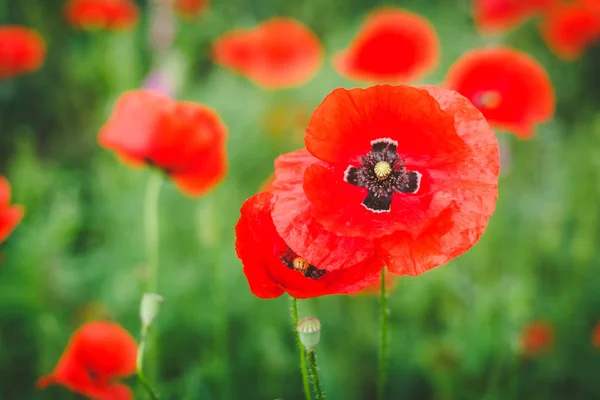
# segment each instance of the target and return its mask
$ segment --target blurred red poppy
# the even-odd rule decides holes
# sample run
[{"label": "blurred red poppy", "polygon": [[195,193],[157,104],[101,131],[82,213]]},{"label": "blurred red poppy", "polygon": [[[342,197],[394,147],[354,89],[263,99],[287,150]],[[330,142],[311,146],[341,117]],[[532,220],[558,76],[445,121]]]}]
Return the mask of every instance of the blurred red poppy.
[{"label": "blurred red poppy", "polygon": [[558,1],[556,0],[474,0],[473,3],[475,21],[477,26],[481,31],[492,32],[506,30],[516,27],[535,15],[546,10]]},{"label": "blurred red poppy", "polygon": [[9,182],[4,177],[0,176],[0,244],[6,239],[19,223],[23,217],[24,213],[24,208],[19,205],[10,205],[11,195],[11,190]]},{"label": "blurred red poppy", "polygon": [[548,121],[553,116],[555,105],[555,98],[552,84],[546,71],[536,60],[524,53],[510,48],[500,47],[477,49],[467,53],[452,66],[447,77],[447,84],[449,88],[457,91],[470,100],[484,115],[491,125],[510,131],[522,139],[527,139],[533,137],[535,124]]},{"label": "blurred red poppy", "polygon": [[[303,189],[311,205],[309,212],[322,227],[338,235],[346,235],[373,241],[378,255],[393,273],[417,275],[447,262],[463,253],[477,242],[495,208],[499,168],[498,146],[495,136],[482,115],[469,101],[453,91],[432,87],[419,88],[383,85],[362,89],[335,89],[314,111],[305,139],[306,147],[318,160],[309,164],[303,176]],[[294,197],[280,195],[274,205],[273,218],[278,231],[293,250],[307,258],[314,250],[310,238],[317,235],[318,231],[305,224],[298,223]],[[367,247],[362,242],[363,250],[336,255],[346,265],[356,264],[364,258]]]},{"label": "blurred red poppy", "polygon": [[579,58],[585,49],[600,39],[600,15],[598,8],[590,7],[583,4],[571,3],[557,5],[547,14],[541,26],[542,36],[552,51],[565,60],[571,60]]},{"label": "blurred red poppy", "polygon": [[600,322],[598,322],[592,334],[592,341],[593,345],[600,349]]},{"label": "blurred red poppy", "polygon": [[46,48],[43,38],[34,30],[20,26],[12,25],[0,26],[0,79],[8,79],[23,74],[35,71],[39,69],[43,63],[46,53]]},{"label": "blurred red poppy", "polygon": [[182,16],[188,18],[193,18],[199,15],[208,8],[209,4],[209,0],[174,0],[174,6],[177,13]]},{"label": "blurred red poppy", "polygon": [[65,10],[67,21],[75,28],[86,30],[126,30],[131,28],[137,23],[139,11],[135,3],[130,0],[68,0]]},{"label": "blurred red poppy", "polygon": [[526,326],[521,333],[521,350],[527,355],[537,355],[546,351],[552,347],[554,343],[554,327],[546,321],[538,321]]},{"label": "blurred red poppy", "polygon": [[[320,228],[321,235],[313,244],[321,253],[316,257],[324,262],[314,263],[291,249],[277,232],[271,216],[271,210],[276,195],[272,192],[263,192],[252,197],[245,202],[241,210],[241,217],[236,227],[236,252],[244,266],[244,273],[247,279],[252,293],[261,298],[275,298],[286,292],[297,298],[306,298],[334,294],[352,294],[362,289],[377,276],[383,265],[374,255],[371,248],[371,256],[355,264],[337,265],[333,270],[328,262],[333,257],[328,257],[329,249],[337,254],[343,253],[343,246],[350,244],[348,251],[354,250],[353,238],[340,238]],[[302,228],[301,224],[311,224],[314,228],[316,224],[305,211],[306,207],[302,208],[297,217],[298,228]],[[297,184],[290,192],[299,195],[298,203],[308,203],[302,192],[301,186]],[[313,251],[310,255],[315,255],[318,251]]]},{"label": "blurred red poppy", "polygon": [[61,385],[72,391],[94,399],[103,400],[126,400],[133,399],[133,392],[125,385],[117,382],[118,379],[132,375],[136,368],[137,344],[133,337],[118,324],[110,322],[89,322],[77,330],[72,336],[67,347],[61,357],[52,373],[39,379],[37,383],[38,388],[42,389],[50,385]]},{"label": "blurred red poppy", "polygon": [[220,182],[226,174],[226,156],[225,145],[227,134],[227,129],[215,111],[203,105],[190,102],[176,102],[165,95],[151,90],[136,90],[124,94],[118,101],[112,115],[99,134],[99,145],[115,152],[124,162],[133,166],[152,166],[158,168],[168,175],[183,192],[191,196],[202,196]]},{"label": "blurred red poppy", "polygon": [[213,48],[213,57],[216,63],[241,74],[245,76],[259,86],[268,89],[277,89],[302,85],[311,79],[317,72],[322,63],[323,49],[317,37],[306,26],[295,20],[288,18],[275,18],[263,22],[254,29],[246,30],[236,29],[224,35],[215,41]]},{"label": "blurred red poppy", "polygon": [[367,18],[359,34],[353,41],[348,49],[338,54],[334,59],[334,66],[340,74],[354,80],[376,82],[388,82],[409,81],[417,79],[430,72],[436,67],[439,57],[439,39],[433,26],[422,16],[400,9],[389,8],[380,10],[374,13]]}]

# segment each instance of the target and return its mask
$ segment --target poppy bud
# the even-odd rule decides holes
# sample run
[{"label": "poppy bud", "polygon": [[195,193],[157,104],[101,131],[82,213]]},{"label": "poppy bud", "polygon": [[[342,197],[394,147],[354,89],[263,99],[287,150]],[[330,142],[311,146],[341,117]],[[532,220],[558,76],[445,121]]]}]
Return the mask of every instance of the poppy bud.
[{"label": "poppy bud", "polygon": [[314,317],[310,316],[301,319],[297,325],[297,330],[299,334],[300,341],[306,349],[308,351],[312,351],[318,344],[320,340],[320,335],[321,325],[320,320]]},{"label": "poppy bud", "polygon": [[163,297],[157,294],[153,293],[145,293],[142,298],[141,302],[140,315],[143,327],[149,327],[153,323],[159,312],[160,304],[164,301]]}]

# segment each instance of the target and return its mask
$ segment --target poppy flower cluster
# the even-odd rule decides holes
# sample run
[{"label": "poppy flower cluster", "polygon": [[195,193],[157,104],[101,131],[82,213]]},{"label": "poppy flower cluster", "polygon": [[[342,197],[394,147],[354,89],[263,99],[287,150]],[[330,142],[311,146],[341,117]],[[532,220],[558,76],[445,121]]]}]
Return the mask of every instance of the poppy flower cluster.
[{"label": "poppy flower cluster", "polygon": [[38,388],[42,389],[50,385],[60,385],[72,391],[91,398],[101,400],[128,400],[133,399],[133,394],[130,388],[124,384],[118,383],[118,379],[124,378],[134,374],[136,368],[137,344],[134,338],[118,324],[110,322],[97,322],[88,323],[79,328],[72,336],[65,350],[54,369],[50,374],[39,379],[37,383]]},{"label": "poppy flower cluster", "polygon": [[19,205],[10,205],[11,197],[11,188],[7,179],[1,176],[0,177],[0,244],[9,236],[19,223],[23,217],[24,213],[24,208]]},{"label": "poppy flower cluster", "polygon": [[0,27],[0,80],[9,79],[27,73],[33,72],[39,69],[43,63],[46,53],[45,43],[42,37],[35,31],[25,27],[14,25],[5,25]]},{"label": "poppy flower cluster", "polygon": [[418,79],[435,68],[439,58],[439,39],[434,28],[424,17],[402,9],[392,8],[386,8],[375,12],[366,19],[360,32],[348,49],[338,54],[334,59],[334,66],[340,74],[354,80],[380,83],[407,82]]},{"label": "poppy flower cluster", "polygon": [[511,29],[516,27],[533,17],[544,12],[554,5],[559,0],[473,0],[473,12],[475,21],[477,26],[481,31],[488,32],[496,32]]},{"label": "poppy flower cluster", "polygon": [[534,59],[525,53],[506,47],[491,47],[473,50],[462,56],[449,70],[446,81],[447,87],[457,91],[470,100],[483,114],[493,126],[510,131],[523,140],[533,137],[536,124],[546,122],[553,116],[555,107],[555,97],[551,81],[545,69]]},{"label": "poppy flower cluster", "polygon": [[440,88],[379,85],[364,89],[335,89],[314,111],[305,136],[306,149],[280,156],[275,163],[275,178],[268,190],[249,199],[244,203],[236,230],[236,249],[252,292],[259,297],[276,297],[286,292],[295,297],[312,297],[327,294],[351,294],[365,288],[378,277],[384,265],[396,275],[418,275],[443,264],[465,252],[477,242],[495,208],[499,168],[498,143],[483,115],[465,98],[456,92]]},{"label": "poppy flower cluster", "polygon": [[548,350],[553,346],[555,338],[554,337],[554,327],[546,321],[536,321],[526,326],[521,333],[521,338],[520,349],[524,355],[531,356],[535,356],[543,353]]},{"label": "poppy flower cluster", "polygon": [[137,23],[139,16],[139,12],[135,3],[131,0],[68,0],[65,9],[66,20],[75,28],[85,30],[126,30],[131,28]]},{"label": "poppy flower cluster", "polygon": [[236,29],[229,32],[217,39],[213,45],[213,58],[216,63],[248,78],[257,85],[266,89],[277,89],[298,86],[307,82],[315,75],[322,63],[323,55],[323,49],[316,35],[308,28],[296,20],[288,18],[274,18],[263,22],[256,27],[248,30]]},{"label": "poppy flower cluster", "polygon": [[175,11],[181,16],[185,18],[194,18],[198,16],[208,8],[209,4],[209,0],[175,0],[174,5]]},{"label": "poppy flower cluster", "polygon": [[208,107],[191,102],[177,102],[160,92],[143,89],[124,93],[118,100],[111,116],[99,134],[99,145],[115,152],[122,161],[131,166],[144,166],[155,167],[167,175],[181,191],[191,196],[203,196],[223,179],[227,170],[225,149],[227,129],[216,112]]}]

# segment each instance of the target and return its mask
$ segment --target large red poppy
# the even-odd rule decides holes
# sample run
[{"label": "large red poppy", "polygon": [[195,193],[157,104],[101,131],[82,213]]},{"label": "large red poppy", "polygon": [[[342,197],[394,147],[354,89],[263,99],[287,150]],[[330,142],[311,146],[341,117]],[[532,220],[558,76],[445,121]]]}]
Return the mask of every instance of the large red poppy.
[{"label": "large red poppy", "polygon": [[11,195],[11,190],[9,182],[4,177],[0,176],[0,243],[2,243],[10,234],[20,222],[24,214],[24,210],[22,206],[18,205],[10,205]]},{"label": "large red poppy", "polygon": [[592,341],[593,345],[599,349],[600,349],[600,322],[598,322],[598,323],[594,329],[592,335]]},{"label": "large red poppy", "polygon": [[[313,297],[331,294],[352,294],[364,288],[377,277],[383,267],[383,263],[375,256],[374,247],[364,239],[339,236],[327,231],[316,222],[311,214],[311,207],[302,190],[302,172],[306,167],[305,158],[311,156],[302,150],[281,157],[276,161],[276,166],[286,165],[277,171],[272,192],[263,192],[247,200],[242,207],[240,219],[236,227],[236,251],[244,266],[244,271],[252,293],[261,298],[270,298],[279,296],[285,292],[297,298]],[[286,197],[286,203],[293,201],[296,207],[294,213],[294,225],[281,235],[277,231],[272,218],[273,209],[278,203],[281,195]],[[292,236],[313,242],[310,251],[298,253],[286,243],[285,238]],[[351,263],[345,262],[353,258],[357,260]]]},{"label": "large red poppy", "polygon": [[561,4],[553,8],[546,16],[541,26],[542,35],[550,48],[560,57],[567,60],[571,60],[579,58],[585,49],[600,39],[600,7],[595,7],[577,3],[570,3],[566,4]]},{"label": "large red poppy", "polygon": [[177,13],[182,16],[188,18],[193,18],[199,15],[208,8],[209,4],[209,0],[174,0],[174,6]]},{"label": "large red poppy", "polygon": [[132,28],[138,22],[139,12],[137,6],[132,0],[68,0],[65,8],[65,12],[67,20],[73,27],[85,30],[97,30],[101,29],[112,30],[124,30]]},{"label": "large red poppy", "polygon": [[451,67],[447,77],[447,84],[449,88],[457,91],[470,100],[484,115],[491,125],[513,132],[517,136],[524,139],[532,137],[534,133],[534,125],[548,120],[553,116],[555,105],[555,98],[552,84],[546,71],[536,60],[524,53],[510,48],[499,47],[472,50],[462,57]]},{"label": "large red poppy", "polygon": [[45,44],[43,38],[34,30],[20,26],[8,25],[4,26],[0,26],[0,79],[6,79],[38,70],[41,66],[45,58],[46,50]]},{"label": "large red poppy", "polygon": [[191,196],[201,196],[210,190],[224,178],[226,171],[226,158],[225,145],[227,129],[215,111],[203,105],[190,102],[176,102],[165,95],[151,90],[135,90],[125,94],[118,100],[112,115],[100,132],[99,142],[103,147],[115,151],[120,158],[128,164],[153,166],[158,168],[168,175],[182,191]]},{"label": "large red poppy", "polygon": [[535,15],[546,10],[558,1],[556,0],[473,0],[474,16],[477,27],[483,31],[490,32],[506,30],[516,27]]},{"label": "large red poppy", "polygon": [[521,350],[524,354],[529,356],[538,355],[546,351],[552,347],[554,343],[554,327],[546,321],[537,321],[526,326],[521,333]]},{"label": "large red poppy", "polygon": [[52,373],[39,379],[37,385],[41,389],[54,384],[61,385],[74,392],[99,400],[128,400],[133,399],[132,391],[125,385],[117,382],[118,379],[132,375],[136,368],[137,344],[133,337],[119,325],[111,322],[89,322],[77,330],[71,338],[68,345]]},{"label": "large red poppy", "polygon": [[264,22],[253,29],[247,30],[236,29],[224,35],[215,41],[213,48],[213,57],[216,63],[241,74],[245,76],[259,86],[268,89],[274,89],[298,86],[307,82],[314,76],[322,63],[323,49],[318,39],[312,31],[298,21],[288,18],[275,18]]},{"label": "large red poppy", "polygon": [[438,62],[439,56],[439,40],[434,28],[424,17],[401,9],[388,8],[377,11],[367,18],[359,34],[353,41],[348,49],[338,54],[334,59],[334,66],[339,73],[351,79],[362,81],[379,82],[405,82],[417,79],[434,69]]},{"label": "large red poppy", "polygon": [[[363,261],[370,254],[368,245],[373,241],[376,252],[393,273],[417,275],[444,263],[468,250],[481,236],[495,207],[499,167],[498,145],[495,137],[481,113],[466,99],[455,92],[441,88],[380,85],[365,89],[335,89],[315,110],[308,128],[305,142],[308,150],[319,160],[302,160],[308,165],[303,176],[303,189],[312,206],[304,212],[315,218],[315,228],[298,218],[299,210],[295,196],[279,195],[273,209],[274,224],[290,248],[307,258],[317,259],[322,252],[312,245],[322,226],[333,233],[370,241],[354,243],[356,249],[336,252],[332,247],[330,269]],[[297,175],[297,168],[280,165],[276,170],[277,174]]]}]

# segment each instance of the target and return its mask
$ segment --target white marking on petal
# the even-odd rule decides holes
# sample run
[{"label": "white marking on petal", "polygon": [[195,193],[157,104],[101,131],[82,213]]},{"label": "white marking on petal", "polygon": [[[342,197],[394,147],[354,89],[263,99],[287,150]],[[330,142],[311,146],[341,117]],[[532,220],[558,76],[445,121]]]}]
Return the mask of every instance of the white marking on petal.
[{"label": "white marking on petal", "polygon": [[381,143],[391,144],[397,147],[398,146],[398,142],[397,141],[390,138],[377,138],[379,139],[372,140],[370,143],[372,146],[376,144]]}]

